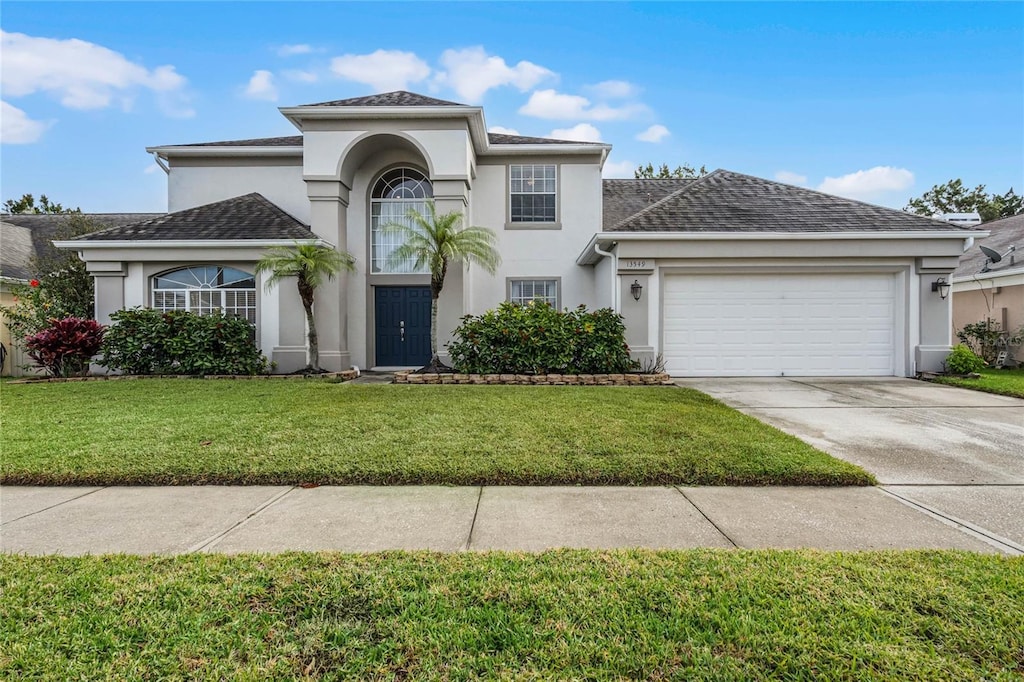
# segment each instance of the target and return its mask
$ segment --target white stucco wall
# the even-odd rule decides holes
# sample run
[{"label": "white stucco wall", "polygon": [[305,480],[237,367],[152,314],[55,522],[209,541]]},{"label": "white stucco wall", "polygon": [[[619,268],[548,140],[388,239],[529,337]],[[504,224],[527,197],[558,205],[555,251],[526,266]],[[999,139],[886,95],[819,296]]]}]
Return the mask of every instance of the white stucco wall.
[{"label": "white stucco wall", "polygon": [[263,165],[245,166],[223,161],[219,166],[215,160],[185,163],[172,163],[168,181],[168,211],[174,212],[255,192],[259,193],[307,225],[311,217],[302,171],[301,160],[296,158],[292,165]]}]

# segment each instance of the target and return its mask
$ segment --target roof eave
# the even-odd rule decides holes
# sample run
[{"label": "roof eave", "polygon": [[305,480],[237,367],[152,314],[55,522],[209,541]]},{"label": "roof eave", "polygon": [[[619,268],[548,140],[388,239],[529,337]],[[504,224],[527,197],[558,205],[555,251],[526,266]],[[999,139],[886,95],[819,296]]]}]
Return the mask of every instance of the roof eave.
[{"label": "roof eave", "polygon": [[978,230],[966,235],[962,229],[934,231],[899,231],[893,230],[836,232],[838,231],[804,232],[688,232],[684,231],[602,232],[595,233],[576,260],[577,265],[589,265],[598,262],[602,257],[594,251],[594,246],[603,243],[615,243],[627,241],[713,241],[721,240],[776,241],[876,240],[915,239],[951,239],[966,240],[973,237],[986,237],[990,233]]},{"label": "roof eave", "polygon": [[56,241],[52,242],[56,248],[80,251],[90,249],[124,249],[144,247],[157,249],[178,248],[238,248],[242,247],[257,248],[285,246],[291,246],[295,244],[335,247],[319,237],[314,239],[236,239],[204,240],[155,240],[151,239],[133,240],[76,240]]},{"label": "roof eave", "polygon": [[600,152],[602,165],[613,147],[605,143],[598,145],[592,144],[584,145],[569,142],[562,144],[489,144],[486,151],[480,152],[480,156],[511,155],[592,155]]},{"label": "roof eave", "polygon": [[182,157],[240,157],[255,156],[290,157],[303,158],[303,146],[240,146],[236,145],[226,146],[209,145],[205,146],[179,146],[169,145],[165,146],[146,147],[146,151],[151,154],[157,154],[160,158],[167,159],[171,156]]}]

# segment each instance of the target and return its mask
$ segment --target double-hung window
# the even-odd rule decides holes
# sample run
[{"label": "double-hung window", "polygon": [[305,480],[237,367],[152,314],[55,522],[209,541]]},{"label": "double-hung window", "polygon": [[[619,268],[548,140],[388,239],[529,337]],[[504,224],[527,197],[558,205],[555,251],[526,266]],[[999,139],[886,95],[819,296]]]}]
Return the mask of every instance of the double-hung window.
[{"label": "double-hung window", "polygon": [[558,279],[509,279],[509,301],[515,304],[524,305],[534,301],[546,303],[557,310],[559,305],[558,294]]},{"label": "double-hung window", "polygon": [[510,165],[510,223],[557,223],[557,167],[553,164],[537,164],[535,165]]}]

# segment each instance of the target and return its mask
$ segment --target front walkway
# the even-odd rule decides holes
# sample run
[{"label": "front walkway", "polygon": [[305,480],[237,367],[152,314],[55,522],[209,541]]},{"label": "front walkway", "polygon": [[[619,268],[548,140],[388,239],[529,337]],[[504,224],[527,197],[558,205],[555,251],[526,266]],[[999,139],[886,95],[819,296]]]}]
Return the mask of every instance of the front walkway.
[{"label": "front walkway", "polygon": [[877,488],[723,487],[456,487],[427,486],[302,488],[282,486],[224,487],[220,486],[79,488],[5,487],[0,490],[0,546],[3,552],[35,554],[239,552],[272,552],[295,550],[379,551],[396,549],[445,551],[484,550],[538,551],[556,547],[601,548],[637,547],[654,548],[813,548],[829,550],[940,548],[1019,554],[1018,549],[931,514]]}]

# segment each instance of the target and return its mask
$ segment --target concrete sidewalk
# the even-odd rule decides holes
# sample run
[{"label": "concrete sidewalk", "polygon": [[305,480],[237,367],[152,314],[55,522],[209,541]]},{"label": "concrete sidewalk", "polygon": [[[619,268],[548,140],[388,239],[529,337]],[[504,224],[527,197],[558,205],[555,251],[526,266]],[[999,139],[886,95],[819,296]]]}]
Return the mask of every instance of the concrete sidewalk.
[{"label": "concrete sidewalk", "polygon": [[334,550],[355,552],[406,549],[447,551],[484,550],[538,551],[556,547],[601,548],[639,547],[652,548],[814,548],[828,550],[939,548],[1020,554],[1021,547],[985,530],[938,516],[881,488],[757,487],[472,487],[409,486],[381,487],[196,486],[192,487],[0,487],[0,550],[9,553],[78,555],[107,553],[274,552],[293,550]]}]

